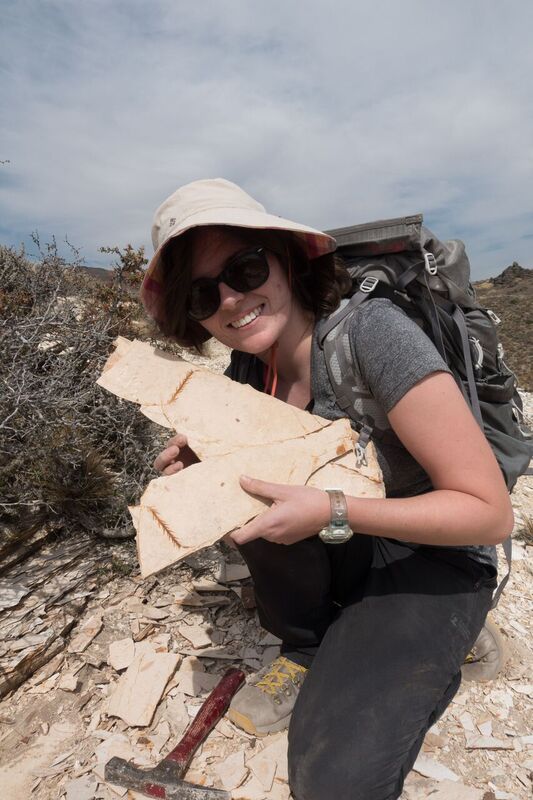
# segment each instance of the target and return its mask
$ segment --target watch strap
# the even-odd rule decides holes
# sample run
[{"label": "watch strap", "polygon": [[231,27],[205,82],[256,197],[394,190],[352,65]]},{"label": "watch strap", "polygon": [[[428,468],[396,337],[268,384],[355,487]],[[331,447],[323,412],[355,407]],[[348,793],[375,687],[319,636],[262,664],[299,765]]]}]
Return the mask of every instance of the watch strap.
[{"label": "watch strap", "polygon": [[353,532],[349,525],[347,503],[343,491],[337,488],[331,488],[326,490],[330,497],[331,517],[329,525],[321,530],[318,535],[326,543],[334,544],[347,542],[353,536]]}]

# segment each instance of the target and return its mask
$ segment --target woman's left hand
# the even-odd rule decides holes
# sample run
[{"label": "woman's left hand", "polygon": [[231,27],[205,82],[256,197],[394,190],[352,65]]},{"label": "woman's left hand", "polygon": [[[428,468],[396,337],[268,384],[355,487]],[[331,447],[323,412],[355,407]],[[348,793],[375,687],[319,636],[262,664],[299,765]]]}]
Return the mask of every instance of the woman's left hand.
[{"label": "woman's left hand", "polygon": [[271,507],[230,536],[237,545],[244,544],[258,538],[263,538],[276,543],[289,545],[314,535],[329,524],[331,514],[329,497],[326,492],[313,487],[278,484],[242,476],[240,482],[243,489],[247,492],[272,501]]}]

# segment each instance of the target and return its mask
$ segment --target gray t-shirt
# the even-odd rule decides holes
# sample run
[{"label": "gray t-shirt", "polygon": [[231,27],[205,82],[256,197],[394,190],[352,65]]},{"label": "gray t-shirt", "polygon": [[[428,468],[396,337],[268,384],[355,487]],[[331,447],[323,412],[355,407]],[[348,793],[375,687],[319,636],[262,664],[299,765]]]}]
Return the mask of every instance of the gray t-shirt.
[{"label": "gray t-shirt", "polygon": [[[356,360],[353,364],[357,387],[363,388],[358,397],[357,412],[372,420],[379,432],[386,431],[386,435],[373,437],[388,497],[409,497],[430,491],[432,487],[429,476],[395,436],[390,428],[387,415],[396,404],[415,384],[428,375],[440,371],[451,372],[431,341],[416,323],[388,299],[375,298],[359,306],[351,316],[348,328],[343,337],[343,346],[355,354]],[[318,344],[318,331],[315,327],[311,359],[312,413],[332,420],[347,416],[337,404],[326,365],[324,351]],[[262,392],[264,388],[264,364],[254,356],[234,350],[226,375],[242,383],[248,383]],[[473,545],[456,548],[470,552],[473,558],[486,564],[496,565],[495,547]],[[340,335],[337,328],[330,335]]]}]

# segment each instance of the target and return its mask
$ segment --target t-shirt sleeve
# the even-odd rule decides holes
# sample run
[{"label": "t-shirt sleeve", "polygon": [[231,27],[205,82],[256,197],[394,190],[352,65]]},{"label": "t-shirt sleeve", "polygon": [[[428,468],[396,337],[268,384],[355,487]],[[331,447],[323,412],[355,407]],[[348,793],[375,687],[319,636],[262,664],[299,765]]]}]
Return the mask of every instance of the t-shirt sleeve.
[{"label": "t-shirt sleeve", "polygon": [[416,322],[409,318],[406,313],[387,299],[377,298],[368,301],[357,309],[353,316],[350,333],[361,375],[375,399],[387,414],[405,394],[418,382],[429,374],[442,371],[452,374],[433,343]]}]

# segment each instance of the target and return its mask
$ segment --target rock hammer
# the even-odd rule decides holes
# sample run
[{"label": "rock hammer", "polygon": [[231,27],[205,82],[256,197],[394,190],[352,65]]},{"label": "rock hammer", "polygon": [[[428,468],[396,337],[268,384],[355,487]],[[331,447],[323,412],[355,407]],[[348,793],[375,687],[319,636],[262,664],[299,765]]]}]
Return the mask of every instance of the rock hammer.
[{"label": "rock hammer", "polygon": [[178,745],[154,768],[139,768],[122,758],[114,757],[105,766],[105,778],[108,782],[137,791],[150,797],[168,800],[231,800],[231,795],[226,791],[185,782],[183,778],[194,754],[226,711],[233,696],[245,681],[245,675],[240,669],[229,669],[204,702],[195,718],[191,721]]}]

